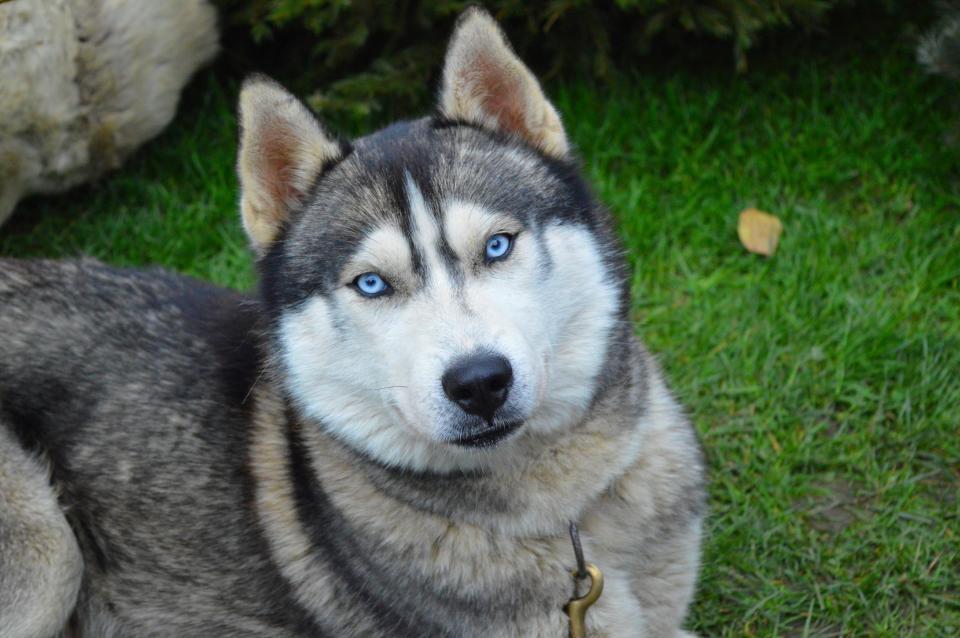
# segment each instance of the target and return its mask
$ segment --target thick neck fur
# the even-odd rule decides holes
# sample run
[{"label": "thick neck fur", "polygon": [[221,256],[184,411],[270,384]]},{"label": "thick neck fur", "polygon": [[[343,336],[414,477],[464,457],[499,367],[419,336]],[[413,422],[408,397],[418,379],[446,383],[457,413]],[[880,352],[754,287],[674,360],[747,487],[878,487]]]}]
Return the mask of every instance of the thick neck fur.
[{"label": "thick neck fur", "polygon": [[[326,433],[320,425],[299,419],[274,383],[263,383],[256,391],[255,426],[251,454],[255,475],[258,514],[270,540],[273,558],[296,591],[301,604],[327,618],[331,606],[339,608],[334,618],[351,619],[350,635],[491,635],[491,616],[503,615],[504,636],[525,626],[526,618],[563,625],[560,608],[572,592],[569,571],[575,559],[566,532],[570,520],[580,520],[637,460],[643,433],[638,424],[649,388],[645,361],[631,339],[623,356],[622,376],[599,395],[585,419],[570,430],[546,436],[523,435],[511,443],[522,460],[482,473],[433,475],[392,469],[353,450]],[[468,620],[476,615],[476,633]]]}]

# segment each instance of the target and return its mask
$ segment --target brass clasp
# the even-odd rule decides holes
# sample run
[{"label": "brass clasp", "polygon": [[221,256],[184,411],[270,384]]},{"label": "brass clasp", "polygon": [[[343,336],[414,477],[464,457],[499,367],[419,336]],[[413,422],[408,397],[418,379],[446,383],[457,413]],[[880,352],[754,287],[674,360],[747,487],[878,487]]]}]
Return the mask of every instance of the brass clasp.
[{"label": "brass clasp", "polygon": [[[595,565],[587,563],[584,568],[591,580],[590,589],[584,596],[571,599],[563,609],[570,619],[570,638],[585,638],[586,634],[585,618],[587,610],[598,600],[603,590],[603,574]],[[578,575],[577,571],[573,571],[575,579]]]}]

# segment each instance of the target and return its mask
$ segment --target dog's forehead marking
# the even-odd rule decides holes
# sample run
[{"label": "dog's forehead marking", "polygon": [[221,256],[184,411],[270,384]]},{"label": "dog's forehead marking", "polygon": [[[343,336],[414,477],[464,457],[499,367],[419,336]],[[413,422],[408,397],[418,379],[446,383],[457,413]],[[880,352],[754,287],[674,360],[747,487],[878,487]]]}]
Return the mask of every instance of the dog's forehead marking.
[{"label": "dog's forehead marking", "polygon": [[411,240],[423,258],[425,277],[438,293],[452,293],[458,286],[458,282],[461,278],[455,256],[450,249],[446,247],[446,242],[440,222],[430,209],[420,189],[415,182],[409,172],[405,172],[405,188],[410,212]]},{"label": "dog's forehead marking", "polygon": [[410,246],[401,229],[393,223],[386,223],[375,228],[362,242],[354,255],[353,261],[364,266],[385,268],[389,271],[396,272],[403,272],[411,269],[413,260]]},{"label": "dog's forehead marking", "polygon": [[444,226],[446,237],[455,253],[465,259],[469,259],[478,249],[489,235],[501,230],[498,225],[504,223],[503,216],[495,214],[483,206],[476,203],[460,199],[452,198],[446,201],[443,206],[444,218]]}]

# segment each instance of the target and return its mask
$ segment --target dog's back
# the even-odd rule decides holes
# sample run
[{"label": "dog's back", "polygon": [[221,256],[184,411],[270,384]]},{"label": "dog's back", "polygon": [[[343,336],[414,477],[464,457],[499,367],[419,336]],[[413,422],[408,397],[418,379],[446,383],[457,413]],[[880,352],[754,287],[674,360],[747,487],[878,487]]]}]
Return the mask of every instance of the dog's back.
[{"label": "dog's back", "polygon": [[[266,558],[245,503],[250,489],[244,469],[249,401],[245,401],[259,369],[251,302],[235,293],[160,271],[117,270],[92,261],[61,262],[0,260],[0,487],[0,552],[21,552],[27,537],[37,552],[22,554],[18,568],[0,576],[0,618],[24,618],[23,627],[0,631],[0,636],[49,635],[48,627],[61,625],[79,586],[80,554],[86,571],[78,608],[106,598],[128,609],[85,609],[83,635],[150,635],[153,630],[169,633],[174,628],[151,624],[151,608],[181,607],[184,632],[197,616],[222,615],[225,632],[244,636],[243,626],[263,628],[284,606],[262,592]],[[17,580],[43,583],[44,598],[33,598],[15,586]],[[126,618],[142,618],[141,627],[111,626],[115,611]],[[257,591],[244,583],[245,574],[258,574]],[[23,614],[23,605],[37,603],[33,614]],[[40,579],[32,572],[57,567]],[[231,598],[216,599],[228,584]],[[4,606],[19,607],[16,614],[3,614]],[[184,586],[195,592],[184,600]],[[79,543],[79,555],[69,528]]]},{"label": "dog's back", "polygon": [[93,427],[115,430],[95,434],[112,438],[113,444],[126,449],[132,445],[146,455],[159,432],[138,432],[138,424],[145,424],[166,411],[183,419],[185,405],[197,422],[230,419],[243,409],[243,392],[250,387],[258,367],[250,303],[237,294],[156,269],[145,271],[115,269],[91,260],[65,262],[0,260],[0,396],[7,419],[16,425],[25,444],[46,449],[55,447],[76,456]]}]

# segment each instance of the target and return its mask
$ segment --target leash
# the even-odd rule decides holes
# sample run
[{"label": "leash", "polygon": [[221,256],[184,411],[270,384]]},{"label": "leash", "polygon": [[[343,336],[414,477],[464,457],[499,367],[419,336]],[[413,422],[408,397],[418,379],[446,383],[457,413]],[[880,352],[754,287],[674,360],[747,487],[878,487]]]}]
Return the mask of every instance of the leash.
[{"label": "leash", "polygon": [[[594,564],[585,562],[577,523],[571,520],[569,526],[569,532],[577,564],[576,568],[572,573],[574,580],[574,596],[564,607],[564,611],[568,616],[570,621],[569,638],[585,638],[586,634],[585,620],[587,611],[599,598],[603,589],[603,574]],[[590,579],[590,587],[587,593],[581,597],[577,597],[578,583],[589,577]]]}]

